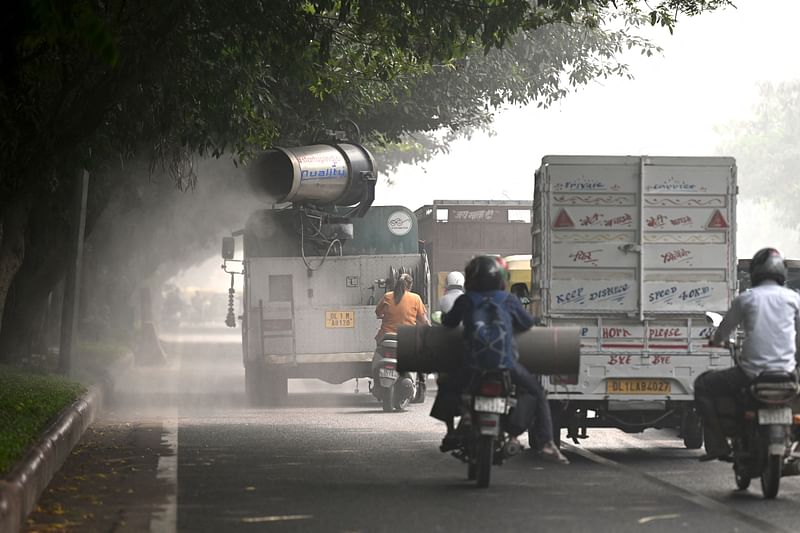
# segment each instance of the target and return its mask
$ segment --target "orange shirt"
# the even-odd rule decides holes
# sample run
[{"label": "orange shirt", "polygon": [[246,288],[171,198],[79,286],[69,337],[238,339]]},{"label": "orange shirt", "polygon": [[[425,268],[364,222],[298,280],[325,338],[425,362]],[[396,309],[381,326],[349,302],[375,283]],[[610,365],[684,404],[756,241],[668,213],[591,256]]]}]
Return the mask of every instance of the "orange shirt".
[{"label": "orange shirt", "polygon": [[419,295],[408,290],[403,296],[399,304],[395,304],[393,292],[387,292],[380,303],[376,307],[375,311],[377,316],[382,319],[381,327],[376,336],[378,340],[385,332],[395,333],[399,325],[414,325],[418,322],[427,323],[426,309]]}]

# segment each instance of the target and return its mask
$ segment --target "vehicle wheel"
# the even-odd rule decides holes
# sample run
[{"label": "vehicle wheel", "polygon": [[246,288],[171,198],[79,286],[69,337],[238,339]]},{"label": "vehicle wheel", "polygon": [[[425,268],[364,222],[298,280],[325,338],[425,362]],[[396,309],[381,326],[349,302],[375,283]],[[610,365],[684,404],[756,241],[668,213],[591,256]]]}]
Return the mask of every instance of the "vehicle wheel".
[{"label": "vehicle wheel", "polygon": [[267,400],[269,406],[285,406],[288,400],[288,378],[282,373],[275,368],[271,372],[265,369],[266,375],[266,380],[265,380]]},{"label": "vehicle wheel", "polygon": [[751,478],[744,465],[737,467],[737,465],[734,465],[734,469],[735,481],[736,485],[739,490],[745,490],[750,486]]},{"label": "vehicle wheel", "polygon": [[767,499],[773,499],[778,495],[780,481],[783,458],[781,455],[776,455],[770,454],[767,458],[766,464],[761,476],[761,483],[763,496]]},{"label": "vehicle wheel", "polygon": [[264,373],[263,365],[255,362],[245,365],[245,393],[248,406],[256,407],[262,407],[266,405],[267,401],[265,393]]},{"label": "vehicle wheel", "polygon": [[476,471],[477,486],[480,488],[487,488],[490,483],[491,470],[493,462],[494,446],[494,437],[487,435],[481,435],[477,444],[476,465],[477,473]]},{"label": "vehicle wheel", "polygon": [[394,406],[395,410],[402,411],[406,410],[412,399],[407,397],[401,400],[399,399],[398,395],[394,395],[395,397]]},{"label": "vehicle wheel", "polygon": [[394,408],[395,387],[393,386],[386,389],[382,397],[382,403],[383,411],[388,412],[393,412]]},{"label": "vehicle wheel", "polygon": [[426,395],[426,388],[427,390],[426,381],[424,375],[423,375],[422,379],[418,382],[417,389],[416,393],[411,403],[424,403]]},{"label": "vehicle wheel", "polygon": [[687,449],[698,449],[702,447],[703,443],[703,431],[702,420],[696,411],[692,409],[685,414],[682,425],[681,432],[684,444]]},{"label": "vehicle wheel", "polygon": [[476,463],[472,462],[469,462],[467,468],[467,479],[471,481],[475,480],[477,476],[477,467]]}]

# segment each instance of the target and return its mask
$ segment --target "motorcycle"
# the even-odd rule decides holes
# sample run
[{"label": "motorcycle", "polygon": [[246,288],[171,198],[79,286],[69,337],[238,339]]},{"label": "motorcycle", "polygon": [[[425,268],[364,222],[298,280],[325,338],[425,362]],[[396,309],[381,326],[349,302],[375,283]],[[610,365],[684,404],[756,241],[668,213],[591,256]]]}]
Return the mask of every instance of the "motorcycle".
[{"label": "motorcycle", "polygon": [[[800,475],[800,456],[796,446],[800,438],[800,414],[794,415],[792,405],[800,390],[796,374],[784,372],[764,372],[752,380],[737,398],[721,398],[716,401],[722,427],[731,448],[735,482],[738,489],[743,490],[748,488],[753,478],[760,478],[763,497],[772,500],[778,495],[781,476]],[[707,320],[717,328],[723,317],[715,313],[706,313]],[[734,360],[738,365],[738,345],[733,339],[727,343]]]},{"label": "motorcycle", "polygon": [[420,403],[424,401],[425,393],[425,387],[424,376],[419,377],[416,373],[398,373],[396,352],[397,346],[397,335],[393,333],[385,333],[380,340],[373,355],[372,368],[373,381],[371,391],[377,400],[381,402],[384,411],[389,412],[396,410],[401,411],[406,409],[410,403]]},{"label": "motorcycle", "polygon": [[510,374],[507,370],[479,370],[473,378],[467,393],[462,396],[462,416],[456,433],[459,438],[458,444],[451,454],[467,464],[467,479],[476,481],[478,487],[487,488],[490,483],[492,465],[502,465],[504,461],[520,453],[522,448],[515,439],[510,439],[507,431],[510,411],[518,404]]}]

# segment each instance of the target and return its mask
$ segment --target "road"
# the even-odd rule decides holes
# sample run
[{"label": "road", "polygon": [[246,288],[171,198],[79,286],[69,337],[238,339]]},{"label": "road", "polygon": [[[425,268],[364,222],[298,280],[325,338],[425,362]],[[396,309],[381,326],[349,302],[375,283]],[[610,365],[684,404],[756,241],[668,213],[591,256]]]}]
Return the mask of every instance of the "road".
[{"label": "road", "polygon": [[465,466],[437,450],[443,426],[427,416],[431,399],[402,413],[384,413],[361,382],[357,395],[352,382],[337,387],[310,381],[291,381],[289,406],[275,410],[245,407],[238,334],[196,331],[161,337],[171,363],[167,368],[133,368],[120,385],[113,403],[90,430],[41,498],[39,508],[31,515],[27,531],[225,532],[230,531],[372,532],[525,530],[569,532],[602,531],[797,531],[800,511],[800,478],[784,478],[777,501],[763,501],[757,479],[749,491],[735,492],[730,464],[697,462],[699,452],[686,450],[672,432],[658,430],[630,436],[614,430],[596,430],[578,445],[564,445],[572,464],[565,467],[544,462],[528,452],[493,470],[492,487],[481,491],[465,480]]}]

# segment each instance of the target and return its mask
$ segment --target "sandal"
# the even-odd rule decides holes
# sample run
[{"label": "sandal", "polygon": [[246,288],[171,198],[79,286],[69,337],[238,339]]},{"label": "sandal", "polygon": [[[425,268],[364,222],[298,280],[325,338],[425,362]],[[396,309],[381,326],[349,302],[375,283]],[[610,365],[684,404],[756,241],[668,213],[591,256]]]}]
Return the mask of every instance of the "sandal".
[{"label": "sandal", "polygon": [[543,459],[559,464],[566,465],[570,464],[570,462],[560,451],[552,442],[545,445],[539,452],[539,456]]}]

